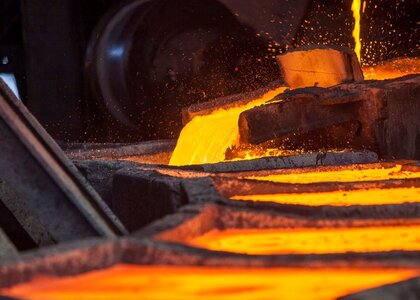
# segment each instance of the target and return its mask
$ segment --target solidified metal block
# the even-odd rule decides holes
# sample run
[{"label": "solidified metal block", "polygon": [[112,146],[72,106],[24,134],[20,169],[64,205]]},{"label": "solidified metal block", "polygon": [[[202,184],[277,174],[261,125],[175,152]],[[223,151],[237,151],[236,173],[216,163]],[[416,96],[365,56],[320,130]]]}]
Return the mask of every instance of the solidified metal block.
[{"label": "solidified metal block", "polygon": [[96,161],[76,161],[75,163],[82,172],[129,231],[136,230],[145,225],[170,213],[173,213],[182,205],[189,202],[200,202],[200,197],[207,201],[212,200],[218,200],[220,197],[209,178],[192,178],[186,179],[157,172],[156,170],[163,169],[173,172],[186,172],[175,169],[167,169],[163,166],[154,166],[138,164],[126,161]]},{"label": "solidified metal block", "polygon": [[294,49],[288,51],[284,54],[276,56],[284,79],[287,85],[292,88],[297,88],[314,86],[327,87],[350,81],[363,80],[363,74],[357,58],[353,51],[347,48],[335,46],[306,46]]},{"label": "solidified metal block", "polygon": [[132,168],[137,166],[140,164],[128,161],[108,160],[77,160],[73,162],[80,172],[84,175],[87,180],[110,208],[115,213],[115,204],[113,200],[113,194],[112,190],[113,186],[113,177],[115,173],[121,169],[126,168]]},{"label": "solidified metal block", "polygon": [[55,241],[60,242],[95,236],[106,237],[112,237],[126,232],[120,222],[81,175],[56,144],[24,106],[10,91],[4,83],[0,80],[0,179],[15,192],[24,204],[26,209],[33,213]]},{"label": "solidified metal block", "polygon": [[199,178],[190,178],[181,182],[181,185],[186,197],[188,203],[216,202],[219,202],[221,197],[219,193],[215,187],[214,183],[212,179],[208,177],[203,177]]},{"label": "solidified metal block", "polygon": [[65,144],[62,146],[69,158],[73,160],[81,160],[104,159],[108,160],[112,159],[125,160],[133,160],[140,163],[161,164],[168,164],[171,155],[176,143],[176,140],[158,140],[154,141],[149,141],[133,144],[85,144],[87,143],[79,144]]},{"label": "solidified metal block", "polygon": [[[311,131],[323,128],[337,124],[345,124],[355,120],[359,109],[360,105],[357,101],[348,101],[348,95],[337,94],[335,99],[344,101],[339,105],[323,105],[321,95],[327,93],[327,90],[323,88],[304,88],[299,90],[288,92],[278,96],[279,100],[284,99],[283,101],[275,103],[271,103],[251,109],[242,113],[239,119],[239,129],[241,142],[248,144],[258,144],[265,141],[293,134]],[[319,135],[313,137],[318,139]]]},{"label": "solidified metal block", "polygon": [[128,168],[117,171],[113,177],[113,195],[112,206],[115,213],[121,220],[126,227],[130,231],[136,230],[145,225],[168,214],[175,212],[181,205],[185,204],[184,196],[181,187],[181,178],[167,176],[151,171],[138,168]]},{"label": "solidified metal block", "polygon": [[384,300],[416,300],[420,298],[420,277],[416,277],[411,279],[391,284],[389,284],[379,287],[341,297],[337,300],[375,300],[379,299]]},{"label": "solidified metal block", "polygon": [[346,151],[340,152],[328,151],[326,152],[317,152],[302,154],[273,157],[269,157],[247,160],[224,162],[212,164],[208,164],[185,166],[178,168],[193,170],[216,173],[227,172],[237,172],[262,170],[285,169],[316,166],[343,165],[356,164],[370,163],[379,161],[376,153],[368,151]]},{"label": "solidified metal block", "polygon": [[337,147],[341,148],[366,149],[377,152],[380,157],[406,159],[420,159],[420,138],[419,134],[420,126],[420,81],[420,75],[411,75],[392,80],[382,81],[367,81],[340,85],[330,88],[307,88],[290,91],[276,97],[280,101],[257,107],[244,112],[240,115],[239,122],[240,139],[245,144],[259,144],[273,139],[286,147],[308,149],[331,148]]}]

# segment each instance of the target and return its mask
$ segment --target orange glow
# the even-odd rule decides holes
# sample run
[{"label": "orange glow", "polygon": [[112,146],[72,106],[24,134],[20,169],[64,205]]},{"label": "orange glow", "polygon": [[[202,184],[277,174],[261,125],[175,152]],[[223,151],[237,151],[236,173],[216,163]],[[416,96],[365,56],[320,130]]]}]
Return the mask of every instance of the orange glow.
[{"label": "orange glow", "polygon": [[77,276],[58,279],[46,278],[38,280],[2,291],[3,295],[34,300],[38,299],[47,300],[92,299],[96,300],[133,299],[180,299],[184,300],[203,299],[271,299],[294,300],[304,299],[319,300],[333,300],[340,296],[385,284],[393,283],[413,277],[418,274],[418,270],[412,269],[372,268],[342,268],[338,269],[326,268],[317,269],[281,268],[249,268],[227,267],[179,267],[116,265],[109,269],[92,272]]},{"label": "orange glow", "polygon": [[381,63],[375,66],[363,67],[363,71],[365,80],[383,80],[396,78],[407,75],[420,73],[420,58],[399,58],[393,60]]},{"label": "orange glow", "polygon": [[171,156],[171,152],[158,152],[158,153],[143,155],[129,156],[118,158],[113,158],[111,157],[106,159],[113,159],[125,161],[129,161],[138,163],[143,164],[168,164],[170,156]]},{"label": "orange glow", "polygon": [[259,201],[264,202],[273,202],[285,204],[290,204],[314,206],[330,205],[335,206],[366,205],[400,204],[407,202],[419,202],[420,198],[420,188],[410,187],[412,188],[375,189],[344,191],[322,192],[287,194],[267,194],[234,196],[230,198],[234,200]]},{"label": "orange glow", "polygon": [[352,58],[347,57],[342,51],[332,48],[321,47],[312,49],[308,51],[290,51],[278,56],[277,59],[282,71],[284,79],[287,84],[291,89],[302,88],[311,86],[326,87],[330,87],[354,79],[362,80],[363,77],[358,66],[353,68]]},{"label": "orange glow", "polygon": [[416,251],[420,250],[420,225],[415,226],[386,226],[342,228],[338,227],[330,228],[299,228],[265,229],[238,229],[212,230],[200,236],[188,240],[186,244],[196,247],[219,251],[225,251],[238,253],[266,255],[271,254],[317,254],[334,253],[357,252],[378,252],[398,250]]},{"label": "orange glow", "polygon": [[232,159],[231,160],[231,161],[242,160],[247,160],[259,158],[264,157],[275,157],[280,156],[295,155],[300,154],[305,152],[302,150],[292,150],[294,151],[272,148],[265,148],[260,146],[256,146],[251,148],[236,151],[235,155],[236,157]]},{"label": "orange glow", "polygon": [[353,0],[352,4],[351,9],[353,13],[354,21],[354,28],[352,33],[355,43],[355,48],[354,50],[356,54],[359,61],[361,61],[361,47],[360,30],[361,10],[361,0]]},{"label": "orange glow", "polygon": [[240,113],[244,111],[265,103],[284,91],[286,87],[281,87],[268,92],[258,99],[252,101],[245,105],[240,106],[228,109],[220,109],[208,115],[198,116],[194,117],[190,122],[185,125],[181,132],[175,149],[170,160],[170,165],[185,165],[211,163],[217,163],[225,160],[225,154],[227,149],[239,143],[238,121]]},{"label": "orange glow", "polygon": [[336,182],[354,182],[378,180],[399,179],[420,178],[420,172],[401,171],[402,165],[398,165],[392,168],[360,169],[344,169],[340,170],[316,171],[312,171],[272,174],[264,176],[250,176],[245,178],[255,180],[276,182],[283,183],[303,183]]}]

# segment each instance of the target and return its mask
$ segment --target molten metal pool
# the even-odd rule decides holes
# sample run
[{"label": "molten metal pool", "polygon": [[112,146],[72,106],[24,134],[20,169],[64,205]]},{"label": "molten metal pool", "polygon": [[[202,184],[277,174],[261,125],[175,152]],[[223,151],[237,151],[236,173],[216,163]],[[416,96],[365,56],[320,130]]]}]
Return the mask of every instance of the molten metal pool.
[{"label": "molten metal pool", "polygon": [[289,204],[315,206],[329,205],[334,206],[367,205],[380,205],[391,204],[412,203],[420,201],[420,188],[412,187],[405,188],[400,188],[382,189],[378,188],[346,191],[318,192],[308,193],[263,194],[241,195],[229,197],[233,200],[272,202],[284,204]]},{"label": "molten metal pool", "polygon": [[333,300],[340,296],[370,288],[403,280],[417,275],[418,270],[410,269],[371,269],[343,268],[339,269],[325,268],[318,269],[312,268],[301,269],[297,268],[248,268],[226,267],[175,267],[118,265],[109,269],[92,272],[77,276],[58,279],[48,278],[40,278],[32,282],[16,286],[1,292],[5,295],[35,300],[93,299],[97,300],[114,299],[219,299],[271,299],[296,300],[300,299],[323,300]]},{"label": "molten metal pool", "polygon": [[361,169],[360,166],[355,166],[351,169],[344,167],[339,169],[321,168],[310,170],[301,170],[297,169],[292,171],[290,170],[281,171],[276,174],[270,174],[262,176],[249,176],[244,178],[250,179],[283,183],[303,183],[301,184],[309,183],[332,182],[351,182],[374,181],[378,180],[401,179],[420,178],[420,172],[403,171],[401,165],[395,165],[397,166],[389,167],[375,168]]},{"label": "molten metal pool", "polygon": [[280,254],[319,254],[334,253],[357,252],[381,252],[402,250],[411,251],[416,251],[420,250],[420,225],[407,226],[385,226],[363,227],[297,228],[265,229],[234,229],[218,230],[214,229],[202,235],[189,240],[185,243],[192,246],[213,250],[238,253],[263,255]]}]

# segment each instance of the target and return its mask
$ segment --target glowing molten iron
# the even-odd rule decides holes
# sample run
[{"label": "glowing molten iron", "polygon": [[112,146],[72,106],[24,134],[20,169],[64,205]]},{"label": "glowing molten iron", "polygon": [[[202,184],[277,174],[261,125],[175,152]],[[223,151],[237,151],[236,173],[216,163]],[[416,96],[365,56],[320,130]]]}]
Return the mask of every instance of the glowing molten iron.
[{"label": "glowing molten iron", "polygon": [[351,268],[342,268],[338,269],[324,268],[301,269],[295,268],[247,268],[225,267],[176,267],[118,265],[106,270],[96,271],[73,277],[58,279],[47,278],[38,280],[2,291],[5,295],[34,300],[95,299],[113,299],[218,299],[274,299],[291,300],[300,299],[323,300],[332,300],[344,295],[366,289],[407,279],[417,275],[417,271],[408,269],[370,268],[363,269]]},{"label": "glowing molten iron", "polygon": [[298,169],[293,172],[286,170],[282,173],[265,175],[263,176],[249,176],[244,178],[262,181],[267,181],[283,183],[303,183],[338,182],[358,182],[380,180],[399,179],[420,178],[420,172],[402,171],[402,165],[397,165],[389,168],[354,169],[342,169],[332,170],[319,168],[315,171],[299,171]]},{"label": "glowing molten iron", "polygon": [[365,80],[381,80],[392,79],[412,74],[416,74],[420,73],[420,58],[399,58],[393,60],[382,63],[375,66],[367,66],[363,67],[363,71]]},{"label": "glowing molten iron", "polygon": [[251,201],[272,202],[286,204],[317,206],[327,205],[336,206],[365,205],[376,205],[395,204],[419,202],[420,196],[420,188],[411,187],[411,188],[376,189],[326,192],[303,193],[289,194],[268,194],[240,195],[231,197],[232,200],[242,200]]},{"label": "glowing molten iron", "polygon": [[208,115],[198,116],[194,117],[189,123],[184,126],[178,139],[176,147],[170,160],[170,165],[185,165],[209,163],[217,163],[225,160],[225,154],[227,149],[238,144],[239,135],[238,126],[239,115],[244,111],[265,103],[284,91],[286,87],[281,87],[268,92],[260,98],[252,101],[245,105],[227,109],[220,109]]},{"label": "glowing molten iron", "polygon": [[383,252],[397,250],[417,251],[420,250],[420,225],[414,226],[388,226],[341,228],[337,227],[329,228],[307,228],[273,229],[238,229],[212,230],[200,236],[190,239],[187,244],[197,247],[213,250],[249,254],[267,255],[274,254],[319,254],[334,253],[357,252]]},{"label": "glowing molten iron", "polygon": [[[326,205],[337,206],[364,205],[374,205],[397,204],[414,202],[418,202],[420,198],[420,188],[416,187],[399,187],[397,188],[374,188],[354,190],[341,190],[326,192],[296,193],[262,194],[237,195],[230,198],[233,200],[256,201],[265,202],[273,202],[283,204],[318,206]],[[334,182],[359,182],[381,180],[401,179],[420,178],[420,172],[401,171],[402,165],[397,165],[393,167],[383,168],[351,169],[344,167],[340,169],[330,170],[327,168],[318,168],[315,170],[308,169],[301,171],[297,169],[293,171],[288,170],[282,171],[276,174],[269,174],[261,176],[249,176],[244,178],[255,180],[283,183],[304,184]]]},{"label": "glowing molten iron", "polygon": [[353,13],[354,20],[355,22],[353,32],[352,32],[355,43],[355,48],[354,50],[356,54],[359,61],[361,61],[361,48],[360,29],[361,9],[361,0],[353,0],[352,4],[351,9]]}]

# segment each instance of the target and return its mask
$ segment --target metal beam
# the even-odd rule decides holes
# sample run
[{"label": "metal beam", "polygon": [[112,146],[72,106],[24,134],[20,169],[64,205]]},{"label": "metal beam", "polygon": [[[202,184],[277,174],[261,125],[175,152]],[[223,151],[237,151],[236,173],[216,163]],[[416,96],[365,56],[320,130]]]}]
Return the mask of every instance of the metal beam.
[{"label": "metal beam", "polygon": [[20,101],[13,95],[4,82],[0,80],[0,179],[13,189],[29,210],[33,212],[52,237],[59,242],[95,236],[104,237],[113,237],[126,232],[125,228],[61,150],[55,142],[48,134]]}]

